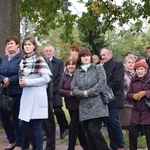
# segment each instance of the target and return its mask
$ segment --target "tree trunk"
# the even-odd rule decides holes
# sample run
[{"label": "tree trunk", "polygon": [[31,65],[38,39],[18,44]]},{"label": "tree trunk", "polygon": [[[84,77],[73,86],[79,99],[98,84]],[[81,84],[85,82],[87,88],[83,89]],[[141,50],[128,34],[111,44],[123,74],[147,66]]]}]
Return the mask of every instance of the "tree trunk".
[{"label": "tree trunk", "polygon": [[15,35],[19,37],[20,39],[20,23],[19,6],[19,0],[0,0],[0,57],[3,57],[4,56],[5,42],[5,41],[8,36]]}]

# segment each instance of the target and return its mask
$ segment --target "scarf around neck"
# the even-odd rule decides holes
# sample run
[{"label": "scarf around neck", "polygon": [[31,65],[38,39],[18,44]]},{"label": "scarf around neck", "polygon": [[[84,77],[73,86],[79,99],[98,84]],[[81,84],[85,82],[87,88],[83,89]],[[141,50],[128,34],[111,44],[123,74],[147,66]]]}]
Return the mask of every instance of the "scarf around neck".
[{"label": "scarf around neck", "polygon": [[8,51],[8,61],[11,61],[20,51],[21,50],[17,50],[17,52],[13,53],[9,53]]},{"label": "scarf around neck", "polygon": [[84,71],[88,71],[87,70],[91,65],[91,63],[87,64],[81,65],[81,67]]},{"label": "scarf around neck", "polygon": [[34,52],[30,53],[32,54],[25,54],[22,59],[20,63],[20,68],[19,72],[21,76],[28,76],[30,74],[47,74],[51,76],[52,76],[52,74],[48,66],[43,57],[38,55]]}]

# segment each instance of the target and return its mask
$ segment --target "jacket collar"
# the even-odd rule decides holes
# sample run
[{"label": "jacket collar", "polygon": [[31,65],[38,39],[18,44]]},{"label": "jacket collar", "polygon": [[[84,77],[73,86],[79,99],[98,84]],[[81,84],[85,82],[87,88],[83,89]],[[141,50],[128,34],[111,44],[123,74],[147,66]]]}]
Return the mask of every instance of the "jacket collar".
[{"label": "jacket collar", "polygon": [[53,56],[52,60],[50,61],[54,63],[55,63],[57,59],[57,58]]},{"label": "jacket collar", "polygon": [[103,65],[105,68],[110,65],[113,60],[113,56],[108,62],[104,63],[104,65]]},{"label": "jacket collar", "polygon": [[[148,69],[147,75],[146,73],[145,77],[142,78],[144,79],[140,79],[144,82],[146,82],[150,77],[150,71]],[[134,75],[132,79],[134,82],[140,80],[136,74],[135,77]]]}]

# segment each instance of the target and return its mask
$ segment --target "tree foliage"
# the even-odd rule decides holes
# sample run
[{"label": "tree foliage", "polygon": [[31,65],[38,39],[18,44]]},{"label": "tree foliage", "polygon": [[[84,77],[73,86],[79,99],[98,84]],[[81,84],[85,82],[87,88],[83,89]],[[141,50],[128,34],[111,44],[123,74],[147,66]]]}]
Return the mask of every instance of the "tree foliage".
[{"label": "tree foliage", "polygon": [[[20,0],[20,4],[21,16],[23,17],[27,17],[38,24],[37,28],[38,28],[40,33],[47,33],[48,29],[54,29],[57,27],[63,26],[63,25],[67,27],[69,33],[73,33],[68,29],[72,29],[73,25],[75,25],[82,16],[75,15],[73,14],[67,9],[71,4],[68,0],[36,0],[38,1],[32,0]],[[85,4],[85,7],[93,13],[97,15],[98,15],[105,25],[105,28],[112,30],[115,28],[114,23],[119,20],[118,24],[122,27],[125,23],[129,23],[131,18],[135,21],[134,26],[135,24],[134,29],[136,29],[136,31],[140,30],[141,24],[140,18],[147,19],[149,19],[150,11],[149,9],[150,3],[148,0],[140,0],[139,2],[131,0],[124,0],[121,6],[119,6],[114,2],[110,0],[89,0],[85,2],[84,0],[79,0],[79,3],[81,3]]]},{"label": "tree foliage", "polygon": [[111,43],[110,48],[113,50],[115,58],[121,61],[123,61],[124,58],[127,52],[131,52],[135,54],[137,56],[141,56],[146,57],[146,48],[150,46],[150,30],[149,30],[146,32],[141,33],[141,34],[136,36],[132,34],[131,33],[129,29],[128,31],[124,32],[124,34],[123,36],[113,31],[112,33],[111,31],[108,38],[110,39],[109,42]]},{"label": "tree foliage", "polygon": [[20,34],[20,24],[19,7],[19,1],[17,0],[0,0],[0,21],[1,19],[0,24],[0,39],[1,51],[0,53],[1,57],[4,55],[5,43],[6,38],[11,35],[17,35],[19,38]]},{"label": "tree foliage", "polygon": [[[150,12],[149,5],[150,7],[150,2],[147,0],[138,0],[140,1],[132,0],[124,0],[121,5],[117,5],[114,0],[78,0],[79,4],[84,4],[88,11],[81,14],[83,15],[73,14],[70,9],[71,3],[69,0],[20,0],[20,10],[22,18],[26,17],[27,19],[36,24],[34,34],[39,37],[42,35],[49,35],[49,31],[57,28],[61,28],[60,37],[64,43],[72,44],[76,42],[74,37],[73,30],[76,26],[80,31],[80,38],[83,44],[93,50],[93,53],[98,54],[98,49],[109,44],[106,37],[107,32],[110,31],[116,30],[118,26],[122,27],[126,24],[130,25],[130,30],[132,34],[136,34],[138,32],[142,31],[143,20],[149,20]],[[125,34],[121,29],[122,35]]]}]

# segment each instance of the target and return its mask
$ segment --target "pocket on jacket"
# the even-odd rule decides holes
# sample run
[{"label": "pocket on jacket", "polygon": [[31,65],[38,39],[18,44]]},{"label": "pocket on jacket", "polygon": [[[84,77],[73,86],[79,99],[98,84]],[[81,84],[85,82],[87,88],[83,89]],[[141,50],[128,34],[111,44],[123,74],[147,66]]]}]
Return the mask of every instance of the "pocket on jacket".
[{"label": "pocket on jacket", "polygon": [[35,94],[35,102],[39,103],[37,105],[40,107],[47,107],[48,105],[47,96],[45,95],[41,95]]}]

